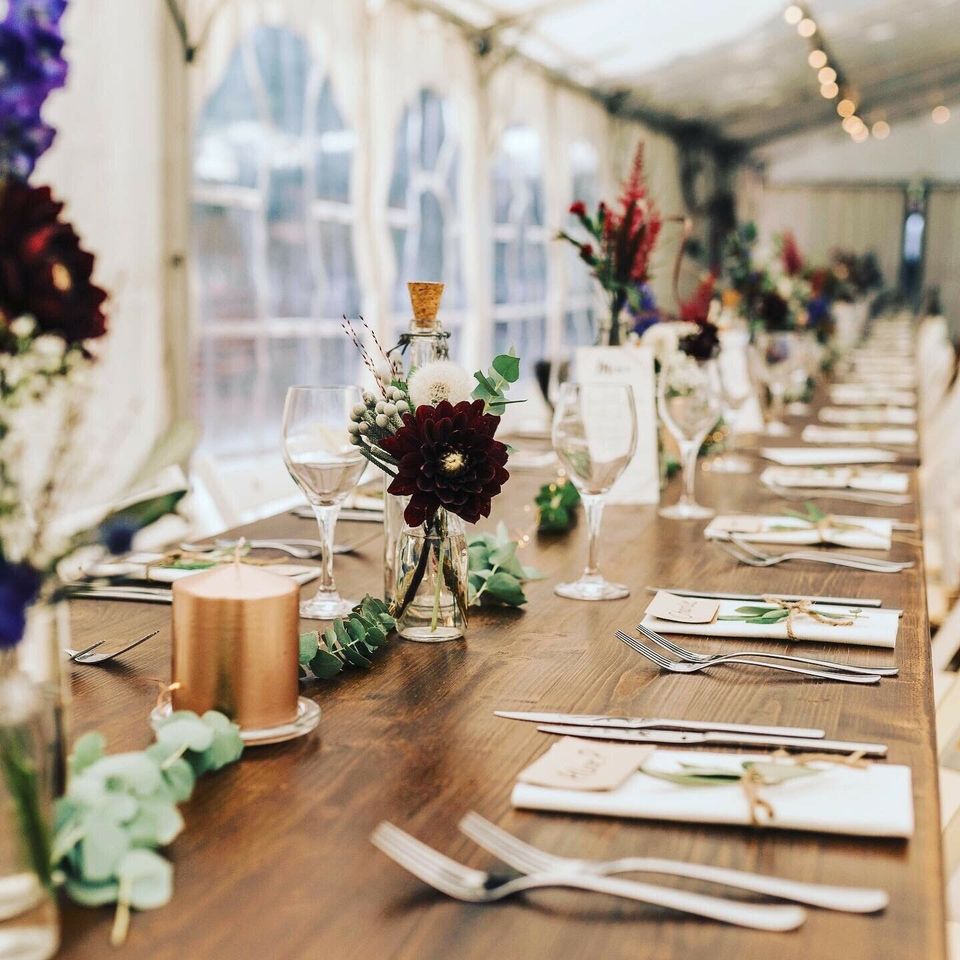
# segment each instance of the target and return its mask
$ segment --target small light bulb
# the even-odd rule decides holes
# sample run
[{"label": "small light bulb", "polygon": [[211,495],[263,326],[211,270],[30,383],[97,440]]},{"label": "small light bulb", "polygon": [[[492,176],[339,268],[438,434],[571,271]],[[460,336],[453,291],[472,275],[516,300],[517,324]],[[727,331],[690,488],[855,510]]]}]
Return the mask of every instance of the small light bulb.
[{"label": "small light bulb", "polygon": [[794,4],[788,6],[784,12],[784,18],[787,23],[791,25],[797,25],[803,17],[803,10],[798,6]]},{"label": "small light bulb", "polygon": [[826,54],[823,50],[815,49],[808,56],[808,64],[815,69],[820,69],[826,65],[828,59]]},{"label": "small light bulb", "polygon": [[932,110],[931,117],[934,123],[940,124],[944,124],[949,121],[951,114],[949,108],[943,105],[938,105]]},{"label": "small light bulb", "polygon": [[836,106],[837,113],[842,117],[849,117],[854,114],[856,107],[855,103],[848,98],[843,98]]},{"label": "small light bulb", "polygon": [[882,140],[886,139],[890,133],[890,126],[885,120],[877,120],[872,127],[872,134],[875,139]]},{"label": "small light bulb", "polygon": [[855,131],[865,127],[863,120],[857,116],[853,115],[844,119],[842,123],[842,127],[844,130],[852,135]]},{"label": "small light bulb", "polygon": [[816,23],[811,18],[806,17],[797,24],[797,32],[801,37],[806,38],[813,36],[816,31]]},{"label": "small light bulb", "polygon": [[818,75],[818,79],[821,84],[829,84],[835,82],[837,77],[836,71],[827,65],[819,70]]},{"label": "small light bulb", "polygon": [[832,99],[839,95],[839,88],[837,84],[833,82],[829,82],[821,85],[820,90],[821,96],[827,99]]},{"label": "small light bulb", "polygon": [[851,137],[854,142],[859,143],[863,142],[869,138],[869,131],[865,125],[859,127],[851,133]]}]

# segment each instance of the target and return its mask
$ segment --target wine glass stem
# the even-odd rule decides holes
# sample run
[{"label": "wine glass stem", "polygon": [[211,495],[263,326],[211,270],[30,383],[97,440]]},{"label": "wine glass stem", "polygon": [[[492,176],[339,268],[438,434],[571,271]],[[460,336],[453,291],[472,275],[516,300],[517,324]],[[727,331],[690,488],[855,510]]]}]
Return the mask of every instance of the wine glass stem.
[{"label": "wine glass stem", "polygon": [[604,505],[604,496],[582,494],[582,499],[588,526],[588,553],[587,564],[584,570],[584,578],[596,578],[600,576],[598,563],[599,545],[599,536]]},{"label": "wine glass stem", "polygon": [[784,410],[785,388],[782,383],[776,382],[771,385],[771,421],[777,424],[783,420]]},{"label": "wine glass stem", "polygon": [[679,503],[687,505],[695,503],[694,492],[697,462],[700,443],[688,440],[680,443],[682,478],[682,491]]},{"label": "wine glass stem", "polygon": [[336,523],[340,508],[338,504],[332,505],[314,505],[313,509],[319,526],[322,554],[321,559],[321,572],[318,593],[334,593],[336,590],[333,573],[334,540]]}]

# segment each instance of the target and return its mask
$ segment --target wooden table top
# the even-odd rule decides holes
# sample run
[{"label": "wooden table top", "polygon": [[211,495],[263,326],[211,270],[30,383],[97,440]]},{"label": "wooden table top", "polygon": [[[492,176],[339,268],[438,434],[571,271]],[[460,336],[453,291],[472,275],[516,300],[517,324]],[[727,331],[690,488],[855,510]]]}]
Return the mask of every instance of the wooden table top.
[{"label": "wooden table top", "polygon": [[[702,538],[703,522],[663,521],[652,507],[608,507],[604,520],[601,564],[608,577],[631,585],[630,599],[590,604],[555,597],[552,584],[577,574],[585,558],[585,523],[566,535],[534,537],[522,556],[546,575],[527,586],[527,608],[475,612],[466,640],[433,645],[394,640],[371,668],[302,687],[324,710],[317,733],[289,744],[249,749],[241,763],[202,780],[184,810],[187,827],[168,851],[176,866],[174,900],[164,909],[135,915],[127,943],[115,956],[159,960],[402,958],[406,960],[580,960],[667,960],[919,958],[937,960],[946,954],[929,636],[920,549],[897,542],[889,556],[918,561],[905,574],[885,575],[800,563],[761,570],[740,566]],[[495,708],[672,716],[826,728],[828,736],[889,743],[889,761],[912,766],[917,831],[909,842],[513,811],[508,800],[517,773],[555,741],[528,724],[496,719]],[[546,890],[491,906],[461,904],[433,892],[370,846],[367,837],[386,818],[453,857],[480,868],[495,862],[457,832],[457,820],[471,808],[538,846],[566,855],[610,858],[634,853],[689,860],[808,881],[884,887],[892,900],[882,915],[860,916],[813,910],[799,932],[776,934],[745,930],[593,894]],[[901,675],[870,689],[756,671],[720,669],[695,676],[662,675],[614,639],[614,629],[635,624],[646,604],[648,584],[755,593],[786,592],[872,597],[904,610],[896,656]],[[169,607],[123,602],[73,601],[74,638],[80,647],[100,637],[130,638],[160,626],[160,635],[111,668],[73,668],[74,733],[100,729],[112,751],[142,748],[152,740],[147,719],[158,689],[150,678],[169,678]],[[64,959],[90,960],[107,956],[112,910],[71,907],[64,912]],[[781,511],[784,503],[762,493],[755,477],[699,474],[701,500],[722,510]],[[381,547],[378,539],[335,561],[343,594],[358,597],[381,586]],[[494,509],[514,535],[533,526],[532,495],[549,472],[518,472]],[[250,535],[313,536],[311,522],[285,515],[249,526]],[[890,651],[832,646],[826,655],[878,664],[890,660]],[[835,510],[915,520],[916,510],[836,504]],[[341,523],[339,541],[360,542],[377,533],[371,524]],[[688,888],[734,896],[730,890],[681,882]],[[823,646],[799,644],[800,652],[824,655]]]}]

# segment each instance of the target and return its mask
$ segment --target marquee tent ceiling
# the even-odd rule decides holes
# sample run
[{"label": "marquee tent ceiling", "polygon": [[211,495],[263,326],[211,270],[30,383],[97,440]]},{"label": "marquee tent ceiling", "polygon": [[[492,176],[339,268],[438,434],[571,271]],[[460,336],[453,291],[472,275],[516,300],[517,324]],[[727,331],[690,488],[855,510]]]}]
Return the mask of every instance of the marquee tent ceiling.
[{"label": "marquee tent ceiling", "polygon": [[[664,120],[705,121],[727,139],[757,146],[807,128],[838,123],[834,102],[820,97],[816,75],[806,61],[811,46],[783,18],[786,0],[429,0],[418,5],[443,9],[479,31],[580,84],[617,97],[624,108]],[[830,52],[859,94],[860,113],[867,121],[883,118],[891,121],[928,112],[935,104],[960,98],[960,0],[810,0],[805,4],[826,39]]]}]

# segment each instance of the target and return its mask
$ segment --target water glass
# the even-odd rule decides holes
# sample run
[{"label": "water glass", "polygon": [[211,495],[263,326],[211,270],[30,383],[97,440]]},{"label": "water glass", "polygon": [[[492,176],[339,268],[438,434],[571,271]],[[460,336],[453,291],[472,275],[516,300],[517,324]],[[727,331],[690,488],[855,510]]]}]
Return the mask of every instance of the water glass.
[{"label": "water glass", "polygon": [[725,452],[704,463],[704,470],[709,472],[733,474],[746,474],[752,472],[753,466],[750,460],[736,453],[739,426],[744,409],[757,393],[749,359],[749,334],[745,327],[724,330],[720,335],[721,349],[716,362],[723,409],[723,419],[728,431]]},{"label": "water glass", "polygon": [[657,399],[660,416],[680,448],[682,475],[682,493],[677,503],[659,510],[661,516],[673,519],[703,519],[713,515],[714,510],[696,503],[694,491],[698,453],[708,433],[715,427],[723,411],[719,373],[716,360],[700,361],[678,350],[663,363],[658,379]]},{"label": "water glass", "polygon": [[755,334],[754,345],[759,375],[766,385],[770,395],[770,403],[765,431],[769,436],[784,436],[791,432],[783,420],[786,395],[793,381],[795,372],[804,366],[804,351],[801,337],[795,331],[759,331]]},{"label": "water glass", "polygon": [[564,383],[560,387],[554,413],[552,439],[555,452],[582,497],[587,521],[589,542],[587,564],[579,580],[558,584],[554,593],[567,598],[592,601],[623,598],[630,594],[625,585],[608,582],[601,574],[598,565],[599,534],[605,497],[633,457],[637,441],[636,411],[633,390],[629,385]]},{"label": "water glass", "polygon": [[295,386],[288,389],[284,407],[282,431],[283,457],[290,475],[305,494],[317,518],[322,546],[320,585],[314,597],[301,602],[300,613],[303,618],[330,620],[349,614],[356,601],[343,599],[337,590],[333,574],[333,551],[335,527],[341,504],[356,486],[366,464],[365,458],[351,442],[348,430],[352,408],[363,403],[360,387],[336,386],[325,387]]}]

